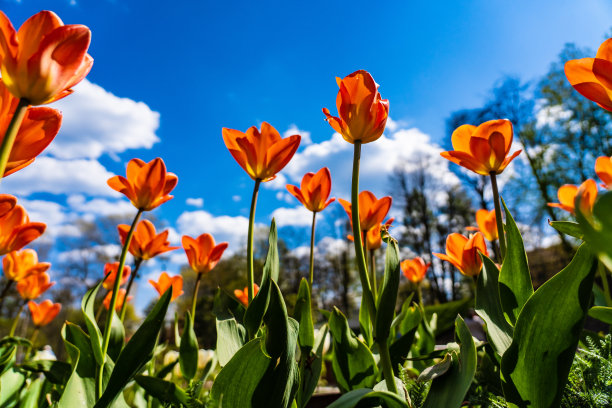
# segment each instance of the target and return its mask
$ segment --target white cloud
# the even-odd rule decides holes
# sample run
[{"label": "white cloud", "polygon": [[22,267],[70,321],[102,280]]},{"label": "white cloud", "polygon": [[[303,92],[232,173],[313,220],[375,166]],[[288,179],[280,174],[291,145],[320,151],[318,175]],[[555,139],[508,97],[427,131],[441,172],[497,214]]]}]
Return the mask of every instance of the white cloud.
[{"label": "white cloud", "polygon": [[[274,210],[271,215],[276,221],[279,228],[290,226],[303,227],[312,225],[312,213],[303,206],[301,205],[293,208],[280,207]],[[319,219],[322,219],[322,214],[319,214]]]},{"label": "white cloud", "polygon": [[233,195],[232,198],[233,201],[236,202],[237,202],[241,201],[242,197],[239,195]]},{"label": "white cloud", "polygon": [[216,243],[227,241],[229,244],[228,252],[233,252],[245,245],[248,227],[248,218],[241,216],[215,216],[203,210],[187,211],[182,213],[176,221],[177,228],[181,235],[187,235],[196,237],[204,233],[212,234]]},{"label": "white cloud", "polygon": [[541,129],[544,127],[552,127],[556,126],[558,121],[565,120],[569,119],[572,115],[571,111],[566,109],[561,105],[555,105],[542,108],[541,106],[536,107],[536,128]]},{"label": "white cloud", "polygon": [[186,204],[192,206],[199,208],[203,207],[204,202],[203,198],[187,198],[186,200]]},{"label": "white cloud", "polygon": [[286,188],[287,180],[287,179],[283,174],[279,173],[278,173],[274,179],[270,181],[262,183],[263,187],[267,189],[276,190],[282,189]]},{"label": "white cloud", "polygon": [[90,214],[94,216],[103,216],[131,214],[135,214],[136,210],[132,204],[126,199],[113,200],[113,201],[101,198],[95,198],[88,201],[84,195],[70,195],[67,200],[67,203],[73,211],[85,214]]},{"label": "white cloud", "polygon": [[60,132],[48,149],[49,153],[58,158],[67,159],[83,158],[92,159],[98,158],[105,153],[113,156],[128,149],[143,148],[151,148],[159,139],[155,133],[159,126],[159,113],[152,111],[144,102],[137,102],[128,98],[121,98],[86,80],[74,87],[75,93],[51,105],[63,112],[63,120]]},{"label": "white cloud", "polygon": [[307,131],[301,130],[295,124],[291,124],[287,130],[283,133],[283,137],[287,137],[292,135],[296,135],[296,134],[301,136],[301,141],[299,145],[304,146],[312,144],[311,133]]},{"label": "white cloud", "polygon": [[81,234],[78,227],[70,223],[71,218],[67,213],[65,207],[58,203],[41,200],[19,200],[19,204],[25,208],[31,221],[36,222],[44,222],[47,226],[45,233],[40,239],[46,242],[52,242],[54,237],[61,236],[78,236]]}]

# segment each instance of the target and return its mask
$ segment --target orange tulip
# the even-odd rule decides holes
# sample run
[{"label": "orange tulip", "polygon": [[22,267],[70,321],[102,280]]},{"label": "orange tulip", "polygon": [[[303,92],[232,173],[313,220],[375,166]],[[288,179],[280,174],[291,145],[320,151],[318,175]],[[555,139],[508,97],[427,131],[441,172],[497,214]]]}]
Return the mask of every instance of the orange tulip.
[{"label": "orange tulip", "polygon": [[179,180],[175,174],[167,172],[164,162],[161,158],[156,158],[148,163],[136,158],[129,161],[127,167],[126,178],[122,176],[114,176],[107,181],[108,185],[113,189],[123,194],[130,199],[132,204],[138,209],[144,211],[151,211],[174,197],[169,194],[176,185]]},{"label": "orange tulip", "polygon": [[486,121],[477,127],[472,125],[462,125],[453,132],[452,139],[453,151],[442,152],[441,156],[474,172],[481,175],[500,174],[513,159],[520,154],[520,149],[508,157],[513,138],[513,132],[512,123],[505,119]]},{"label": "orange tulip", "polygon": [[[59,131],[62,119],[61,113],[55,109],[44,107],[37,107],[33,108],[28,108],[26,115],[22,121],[10,153],[5,171],[4,176],[11,174],[31,164],[34,160],[51,142]],[[5,135],[10,122],[17,108],[19,100],[12,95],[0,79],[0,135]]]},{"label": "orange tulip", "polygon": [[[136,259],[147,260],[152,258],[162,253],[174,250],[180,248],[169,245],[168,237],[169,231],[167,230],[157,234],[155,227],[149,220],[142,220],[137,224],[129,247],[129,251]],[[124,245],[131,226],[121,223],[118,227],[121,243]]]},{"label": "orange tulip", "polygon": [[[381,199],[377,199],[375,195],[369,191],[363,191],[358,195],[359,205],[359,209],[360,227],[362,231],[367,231],[381,223],[391,207],[392,199],[390,196],[382,197]],[[352,206],[350,202],[339,198],[338,201],[343,207],[348,215],[348,216],[352,223]]]},{"label": "orange tulip", "polygon": [[414,283],[418,283],[422,281],[425,276],[427,271],[431,264],[429,263],[426,264],[421,257],[415,257],[415,258],[402,261],[400,264],[401,269],[405,277],[409,280]]},{"label": "orange tulip", "polygon": [[339,117],[332,116],[327,108],[323,108],[326,119],[335,131],[342,135],[345,140],[350,143],[360,142],[365,144],[377,140],[382,134],[385,128],[389,110],[389,101],[381,99],[378,87],[373,78],[367,71],[359,70],[347,76],[343,79],[335,78],[340,89],[336,99],[336,103]]},{"label": "orange tulip", "polygon": [[32,249],[23,249],[19,251],[12,251],[5,256],[3,260],[3,269],[5,277],[9,280],[14,281],[19,281],[29,275],[36,274],[47,271],[50,267],[51,263],[39,263],[36,251]]},{"label": "orange tulip", "polygon": [[237,130],[225,128],[222,129],[222,135],[226,146],[234,158],[238,163],[249,175],[252,179],[264,182],[269,181],[275,178],[277,173],[283,169],[294,155],[299,145],[301,138],[299,135],[293,135],[283,139],[275,128],[263,121],[260,132],[255,126],[251,127],[244,133]]},{"label": "orange tulip", "polygon": [[567,184],[562,186],[558,189],[558,195],[559,203],[548,203],[548,206],[562,209],[573,214],[575,213],[575,199],[580,188],[586,193],[582,195],[581,211],[589,213],[592,211],[593,205],[597,196],[597,186],[595,181],[591,179],[588,179],[579,187],[575,185],[571,185]]},{"label": "orange tulip", "polygon": [[[37,238],[44,233],[46,226],[44,223],[36,222],[29,222],[29,218],[24,208],[20,205],[16,205],[0,217],[0,255],[4,255],[12,251],[18,250]],[[0,205],[3,209],[7,209],[7,205]]]},{"label": "orange tulip", "polygon": [[13,196],[8,194],[0,194],[0,217],[4,216],[6,214],[13,209],[16,205],[17,201],[16,197]]},{"label": "orange tulip", "polygon": [[72,93],[71,88],[80,82],[91,70],[93,59],[87,53],[92,32],[84,25],[65,25],[57,15],[50,11],[42,11],[26,20],[16,33],[10,21],[4,13],[0,12],[0,61],[2,77],[11,93],[18,98],[24,98],[32,105],[46,104],[62,98]]},{"label": "orange tulip", "polygon": [[[104,274],[103,287],[108,290],[112,290],[114,288],[114,284],[117,277],[119,262],[114,262],[112,263],[106,263],[104,267]],[[125,265],[123,269],[120,284],[120,286],[126,283],[131,273],[131,269],[129,265]]]},{"label": "orange tulip", "polygon": [[[125,300],[126,290],[126,289],[121,288],[117,293],[116,303],[115,307],[115,311],[119,311],[122,307]],[[105,297],[103,301],[103,305],[107,311],[108,309],[109,311],[111,301],[112,299],[112,290],[110,290]],[[132,296],[128,296],[127,301],[131,301],[133,297]]]},{"label": "orange tulip", "polygon": [[174,301],[176,298],[184,293],[182,289],[183,285],[183,279],[181,275],[177,275],[170,277],[166,272],[162,272],[157,282],[149,279],[149,282],[158,292],[161,297],[171,286],[172,288],[172,294],[171,301]]},{"label": "orange tulip", "polygon": [[[381,230],[383,227],[388,230],[393,222],[395,218],[389,218],[383,225],[382,223],[378,224],[367,231],[366,242],[366,248],[369,250],[374,250],[379,249],[382,245],[382,237]],[[348,235],[347,237],[350,241],[354,241],[353,235]]]},{"label": "orange tulip", "polygon": [[565,73],[567,78],[576,91],[585,97],[595,102],[601,107],[612,112],[612,39],[608,39],[602,43],[597,52],[595,58],[585,58],[567,61],[565,65]]},{"label": "orange tulip", "polygon": [[479,209],[476,214],[476,222],[478,226],[476,230],[481,232],[488,241],[492,242],[498,239],[498,231],[497,227],[496,220],[495,210],[488,211],[484,209]]},{"label": "orange tulip", "polygon": [[[237,289],[234,290],[234,294],[237,299],[246,307],[248,306],[248,287],[244,287],[244,289],[243,290]],[[253,297],[257,294],[259,290],[259,286],[256,284],[254,284],[254,292]]]},{"label": "orange tulip", "polygon": [[28,301],[28,307],[30,311],[33,324],[37,327],[41,327],[47,325],[57,316],[61,309],[61,303],[54,303],[50,300],[45,300],[38,304],[32,301]]},{"label": "orange tulip", "polygon": [[470,276],[477,276],[480,272],[482,262],[478,252],[488,256],[488,252],[486,246],[483,235],[479,232],[468,238],[458,233],[451,234],[447,237],[446,244],[446,254],[434,253],[439,259],[448,261],[454,265],[463,275]]},{"label": "orange tulip", "polygon": [[310,172],[304,175],[300,187],[287,184],[286,187],[289,192],[294,196],[309,210],[315,212],[319,212],[326,208],[335,198],[328,199],[331,189],[331,176],[328,168],[324,167],[315,174],[315,173]]},{"label": "orange tulip", "polygon": [[32,300],[37,298],[43,294],[43,293],[56,283],[50,282],[50,278],[47,272],[41,272],[41,273],[30,275],[17,282],[16,288],[22,298],[28,300]]},{"label": "orange tulip", "polygon": [[595,171],[598,176],[603,182],[602,187],[612,191],[612,157],[602,156],[597,158],[595,165]]},{"label": "orange tulip", "polygon": [[224,251],[228,247],[228,243],[224,242],[216,245],[213,237],[209,234],[203,234],[195,239],[185,235],[182,238],[182,244],[191,267],[196,273],[207,273],[215,267],[220,260]]}]

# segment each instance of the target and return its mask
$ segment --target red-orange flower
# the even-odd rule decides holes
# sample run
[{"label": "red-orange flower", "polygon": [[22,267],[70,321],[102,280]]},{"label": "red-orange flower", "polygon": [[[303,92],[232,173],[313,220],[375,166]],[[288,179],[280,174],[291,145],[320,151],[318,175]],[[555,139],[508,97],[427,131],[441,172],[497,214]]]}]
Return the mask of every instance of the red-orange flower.
[{"label": "red-orange flower", "polygon": [[477,127],[472,125],[462,125],[453,132],[452,139],[453,151],[442,152],[441,156],[474,172],[481,175],[500,174],[513,159],[521,153],[520,149],[508,157],[513,138],[513,132],[512,123],[505,119],[486,121]]},{"label": "red-orange flower", "polygon": [[482,262],[478,252],[488,256],[488,253],[483,235],[479,232],[468,238],[458,233],[451,234],[447,237],[446,244],[446,254],[434,253],[439,259],[445,260],[451,263],[463,274],[467,276],[475,276],[480,273]]},{"label": "red-orange flower", "polygon": [[[21,123],[9,156],[5,171],[3,177],[11,174],[31,164],[34,160],[51,142],[59,131],[62,119],[61,113],[55,109],[44,107],[30,107]],[[0,142],[4,136],[11,120],[17,108],[19,100],[12,95],[0,79]]]},{"label": "red-orange flower", "polygon": [[176,298],[184,293],[182,289],[183,285],[183,279],[181,275],[177,275],[170,277],[166,272],[162,272],[157,282],[149,279],[149,283],[156,289],[161,297],[171,286],[172,290],[172,294],[171,301],[174,301]]},{"label": "red-orange flower", "polygon": [[[379,249],[382,245],[382,237],[381,230],[383,227],[388,230],[393,222],[395,218],[389,218],[384,224],[380,223],[368,230],[366,236],[366,248],[369,250],[374,250]],[[350,241],[354,241],[353,235],[348,235],[347,237]]]},{"label": "red-orange flower", "polygon": [[43,294],[43,293],[56,283],[50,282],[50,278],[47,272],[41,272],[41,273],[30,275],[17,282],[16,288],[22,298],[28,300],[32,300],[37,298]]},{"label": "red-orange flower", "polygon": [[365,144],[377,140],[382,134],[385,128],[389,110],[389,100],[381,100],[381,96],[378,90],[378,86],[368,71],[360,70],[347,76],[343,79],[335,78],[340,89],[337,95],[336,104],[339,117],[332,116],[327,108],[323,108],[326,119],[335,131],[342,135],[345,140],[350,143],[360,142]]},{"label": "red-orange flower", "polygon": [[[115,307],[115,311],[119,311],[122,307],[125,300],[126,290],[126,289],[121,288],[117,293],[116,303]],[[112,299],[112,290],[110,290],[105,297],[103,301],[103,305],[107,311],[108,309],[109,311],[111,301]],[[127,301],[131,301],[133,297],[132,296],[128,296]]]},{"label": "red-orange flower", "polygon": [[[179,247],[170,246],[168,239],[169,230],[156,234],[155,226],[148,220],[142,220],[137,224],[129,247],[129,251],[136,259],[147,260],[152,258],[162,253],[178,249]],[[121,243],[124,245],[131,226],[121,223],[118,227]]]},{"label": "red-orange flower", "polygon": [[220,243],[216,245],[213,237],[209,234],[203,234],[195,239],[186,235],[182,237],[182,244],[191,267],[196,273],[207,273],[215,267],[221,258],[223,253],[228,246],[227,242]]},{"label": "red-orange flower", "polygon": [[315,174],[315,173],[310,172],[304,175],[300,187],[287,184],[286,187],[289,192],[293,195],[309,210],[315,212],[319,212],[326,208],[335,198],[328,199],[331,189],[331,176],[328,168],[324,167]]},{"label": "red-orange flower", "polygon": [[424,278],[428,269],[431,264],[427,262],[427,265],[421,257],[415,257],[415,258],[402,261],[400,264],[401,269],[405,277],[412,282],[415,283],[421,282]]},{"label": "red-orange flower", "polygon": [[23,249],[19,251],[12,251],[5,256],[3,260],[3,271],[6,278],[12,281],[19,281],[31,274],[35,274],[47,271],[50,267],[51,264],[46,262],[40,263],[38,261],[38,257],[36,251],[32,249]]},{"label": "red-orange flower", "polygon": [[87,53],[92,32],[84,25],[65,25],[56,14],[50,11],[41,11],[24,22],[17,32],[5,14],[0,11],[0,61],[2,78],[13,95],[19,98],[24,98],[32,105],[46,104],[62,98],[72,93],[71,88],[81,81],[89,72],[94,61]]},{"label": "red-orange flower", "polygon": [[586,192],[582,195],[581,208],[582,212],[591,212],[597,195],[597,186],[595,180],[589,179],[579,186],[567,184],[562,186],[558,189],[558,195],[559,203],[548,203],[548,206],[562,209],[573,214],[575,213],[575,201],[579,188],[583,189]]},{"label": "red-orange flower", "polygon": [[[0,255],[4,255],[12,251],[18,250],[37,238],[44,233],[46,226],[44,223],[36,222],[30,222],[27,214],[24,208],[20,205],[16,205],[0,217]],[[10,200],[8,205],[1,205],[5,210],[10,204]]]},{"label": "red-orange flower", "polygon": [[16,205],[17,201],[16,197],[13,196],[8,194],[0,194],[0,217],[4,216],[6,214],[13,209]]},{"label": "red-orange flower", "polygon": [[[387,214],[391,206],[392,198],[388,196],[377,199],[375,195],[369,191],[363,191],[358,195],[359,205],[359,209],[360,227],[362,231],[367,231],[381,223]],[[338,201],[343,207],[352,223],[352,206],[350,202],[339,198]]]},{"label": "red-orange flower", "polygon": [[[248,306],[248,287],[244,287],[244,289],[243,290],[237,289],[234,290],[234,294],[237,299],[246,307]],[[254,292],[253,297],[257,294],[259,290],[259,286],[256,284],[254,284]]]},{"label": "red-orange flower", "polygon": [[565,73],[567,78],[576,91],[585,97],[595,102],[601,107],[612,112],[612,39],[608,39],[602,43],[597,52],[595,58],[585,58],[567,61],[565,65]]},{"label": "red-orange flower", "polygon": [[253,180],[269,181],[275,178],[277,173],[283,169],[294,155],[299,145],[301,138],[299,135],[293,135],[286,138],[281,138],[279,132],[267,122],[263,122],[260,131],[255,126],[251,127],[244,133],[237,130],[225,128],[222,129],[222,135],[226,146],[234,158],[238,163],[249,175]]},{"label": "red-orange flower", "polygon": [[[117,276],[119,266],[119,262],[115,262],[111,263],[106,263],[104,267],[104,274],[103,287],[108,290],[112,290]],[[130,265],[124,265],[121,277],[120,286],[126,283],[130,275],[131,271]]]},{"label": "red-orange flower", "polygon": [[602,186],[607,189],[612,190],[612,158],[607,156],[602,156],[597,158],[595,165],[595,171],[598,176],[603,182]]},{"label": "red-orange flower", "polygon": [[61,309],[61,303],[54,303],[50,300],[45,300],[38,304],[32,301],[28,301],[28,307],[31,313],[32,322],[36,327],[40,327],[44,326],[48,324],[57,316]]},{"label": "red-orange flower", "polygon": [[478,230],[481,232],[488,241],[492,242],[498,239],[498,231],[497,227],[496,220],[495,210],[488,211],[484,209],[479,209],[476,214],[476,222],[478,226]]},{"label": "red-orange flower", "polygon": [[173,190],[179,180],[175,174],[167,172],[164,162],[161,158],[156,158],[148,163],[136,158],[129,161],[127,166],[126,177],[120,176],[114,176],[107,181],[108,185],[113,189],[125,195],[137,209],[145,211],[151,211],[174,197],[168,194]]}]

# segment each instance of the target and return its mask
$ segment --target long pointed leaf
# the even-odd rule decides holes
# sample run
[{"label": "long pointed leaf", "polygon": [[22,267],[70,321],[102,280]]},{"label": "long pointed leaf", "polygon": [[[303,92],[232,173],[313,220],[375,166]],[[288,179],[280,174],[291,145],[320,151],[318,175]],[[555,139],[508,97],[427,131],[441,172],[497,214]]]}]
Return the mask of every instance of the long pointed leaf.
[{"label": "long pointed leaf", "polygon": [[181,372],[186,379],[190,380],[194,378],[197,372],[198,356],[198,345],[197,338],[194,331],[194,325],[193,320],[188,310],[185,314],[185,325],[181,341],[179,352],[179,360]]},{"label": "long pointed leaf", "polygon": [[81,308],[89,336],[91,340],[92,349],[96,361],[98,365],[101,365],[103,360],[102,351],[102,335],[96,321],[94,309],[94,304],[97,293],[103,282],[102,280],[95,286],[87,291],[81,302]]}]

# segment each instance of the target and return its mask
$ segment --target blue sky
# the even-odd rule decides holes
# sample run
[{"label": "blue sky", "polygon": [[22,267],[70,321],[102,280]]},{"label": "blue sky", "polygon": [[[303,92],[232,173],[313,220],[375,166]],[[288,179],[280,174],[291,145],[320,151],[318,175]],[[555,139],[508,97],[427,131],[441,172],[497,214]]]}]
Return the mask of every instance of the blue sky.
[{"label": "blue sky", "polygon": [[379,85],[382,96],[390,100],[391,125],[382,143],[364,147],[366,175],[361,185],[379,195],[389,193],[387,178],[394,164],[424,152],[436,157],[440,149],[435,145],[444,137],[446,117],[457,109],[479,106],[496,80],[508,73],[529,81],[543,75],[567,41],[596,49],[612,25],[612,3],[602,0],[576,1],[477,1],[441,2],[391,1],[380,4],[359,1],[263,2],[60,0],[51,1],[0,1],[0,5],[16,27],[40,9],[53,9],[66,23],[80,23],[91,27],[94,66],[86,81],[56,106],[64,111],[64,126],[50,150],[33,165],[2,182],[3,191],[16,193],[32,214],[49,223],[49,239],[71,233],[71,223],[77,215],[89,217],[131,210],[128,203],[108,189],[104,181],[113,174],[123,174],[126,162],[136,156],[148,161],[159,155],[180,179],[172,200],[154,213],[169,223],[175,240],[183,233],[195,235],[211,231],[217,238],[239,241],[245,236],[252,182],[230,156],[221,139],[221,127],[243,130],[267,120],[282,133],[298,128],[306,138],[296,158],[278,180],[262,189],[256,220],[267,225],[274,210],[280,224],[304,226],[304,213],[284,189],[284,181],[298,184],[303,173],[330,165],[334,182],[332,194],[346,198],[350,176],[351,147],[342,144],[325,121],[320,108],[327,107],[335,113],[336,76],[344,76],[360,68],[370,71]]}]

